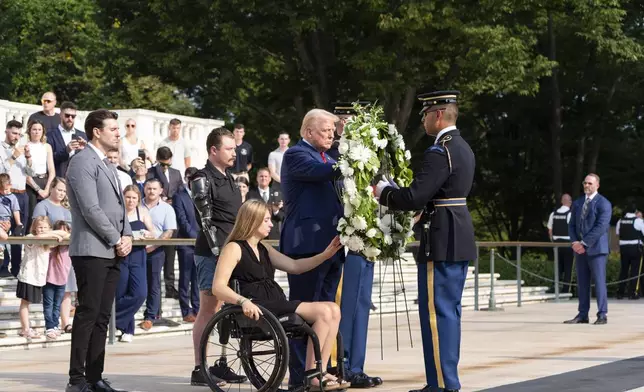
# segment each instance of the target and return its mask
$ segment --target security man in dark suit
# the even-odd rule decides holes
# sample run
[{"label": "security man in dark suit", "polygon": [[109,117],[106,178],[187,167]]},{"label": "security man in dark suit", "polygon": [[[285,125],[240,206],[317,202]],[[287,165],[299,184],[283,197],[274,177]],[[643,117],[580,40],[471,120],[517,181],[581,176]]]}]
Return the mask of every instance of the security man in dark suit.
[{"label": "security man in dark suit", "polygon": [[[644,232],[644,221],[636,215],[639,211],[633,205],[624,216],[617,222],[616,233],[619,237],[621,265],[619,277],[620,281],[640,275],[640,266],[642,255],[642,239]],[[617,294],[617,299],[622,299],[625,295],[625,291],[630,299],[640,299],[637,290],[637,283],[640,279],[634,279],[627,282],[623,282],[619,284]]]},{"label": "security man in dark suit", "polygon": [[461,389],[457,369],[460,354],[461,300],[469,262],[477,256],[472,220],[465,200],[472,188],[475,166],[475,157],[469,145],[461,136],[455,125],[458,114],[457,98],[459,91],[438,91],[417,96],[423,104],[422,121],[427,134],[436,137],[435,143],[424,152],[422,167],[415,175],[412,184],[406,188],[399,188],[394,179],[381,180],[376,186],[375,193],[381,204],[391,209],[411,211],[423,209],[423,232],[417,258],[418,266],[419,309],[427,386],[414,392],[447,391],[452,392]]},{"label": "security man in dark suit", "polygon": [[[554,242],[563,242],[570,243],[569,224],[571,214],[570,207],[572,204],[572,198],[568,193],[561,196],[561,207],[551,213],[547,224],[550,239]],[[572,291],[572,276],[574,257],[572,249],[568,246],[562,246],[555,249],[558,253],[558,269],[560,280],[563,284],[562,293],[568,293]]]},{"label": "security man in dark suit", "polygon": [[[349,251],[346,256],[343,271],[334,301],[341,307],[340,332],[343,338],[344,348],[344,356],[346,360],[345,379],[351,383],[351,388],[368,388],[383,384],[381,377],[370,377],[364,371],[366,355],[369,315],[372,305],[371,301],[374,275],[374,263],[369,261],[359,253]],[[357,114],[351,102],[335,102],[333,106],[333,113],[341,119],[336,125],[336,135],[334,143],[327,153],[337,161],[340,155],[338,151],[339,139],[343,132],[346,121]],[[331,365],[335,367],[337,355],[332,353]],[[361,107],[366,107],[371,102],[365,101],[357,101]]]}]

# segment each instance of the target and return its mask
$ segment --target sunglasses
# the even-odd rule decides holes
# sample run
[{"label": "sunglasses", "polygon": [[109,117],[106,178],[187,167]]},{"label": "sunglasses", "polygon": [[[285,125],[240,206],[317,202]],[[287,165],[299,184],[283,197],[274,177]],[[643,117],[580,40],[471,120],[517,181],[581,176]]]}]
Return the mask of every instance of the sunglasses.
[{"label": "sunglasses", "polygon": [[133,124],[126,124],[126,127],[129,128],[134,128],[137,126]]},{"label": "sunglasses", "polygon": [[172,165],[169,163],[164,163],[160,162],[159,164],[164,167],[169,167]]},{"label": "sunglasses", "polygon": [[69,114],[65,113],[64,116],[67,118],[75,119],[78,116],[74,114]]}]

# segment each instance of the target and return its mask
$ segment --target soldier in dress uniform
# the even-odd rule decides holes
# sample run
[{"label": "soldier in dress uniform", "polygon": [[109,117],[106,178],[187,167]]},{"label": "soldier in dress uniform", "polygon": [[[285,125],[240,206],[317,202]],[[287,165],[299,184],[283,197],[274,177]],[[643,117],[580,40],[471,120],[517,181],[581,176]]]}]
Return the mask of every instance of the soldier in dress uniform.
[{"label": "soldier in dress uniform", "polygon": [[[550,239],[554,242],[561,242],[570,243],[570,236],[568,230],[571,213],[570,208],[572,204],[572,198],[568,193],[561,196],[561,206],[550,214],[547,226]],[[562,246],[555,249],[558,253],[558,269],[560,280],[563,284],[562,293],[568,293],[572,291],[572,275],[574,259],[573,249],[568,246]]]},{"label": "soldier in dress uniform", "polygon": [[[344,350],[344,356],[346,360],[345,379],[351,383],[351,388],[368,388],[382,384],[382,379],[378,377],[371,377],[364,373],[364,366],[366,355],[369,314],[371,307],[371,302],[374,272],[374,263],[370,262],[361,255],[355,252],[349,251],[346,256],[342,276],[336,294],[336,303],[340,306],[342,316],[340,324],[340,332],[343,338]],[[356,113],[352,103],[344,102],[333,103],[334,109],[333,113],[340,118],[336,130],[336,140],[327,154],[337,161],[339,159],[338,144],[339,137],[342,135],[345,122]],[[332,353],[331,366],[338,366],[334,358],[338,357]],[[364,101],[358,101],[363,107],[371,103]]]},{"label": "soldier in dress uniform", "polygon": [[422,121],[427,134],[436,137],[435,143],[424,152],[422,167],[415,175],[412,184],[407,188],[399,188],[392,179],[380,181],[376,186],[375,193],[381,204],[396,210],[423,210],[424,225],[417,257],[418,267],[419,309],[427,386],[414,392],[445,391],[453,392],[460,390],[457,368],[460,354],[461,300],[469,262],[477,256],[472,220],[466,204],[466,199],[472,187],[475,167],[475,157],[469,145],[462,137],[455,125],[458,114],[457,98],[459,91],[438,91],[419,95],[418,99],[423,102]]},{"label": "soldier in dress uniform", "polygon": [[[621,265],[619,277],[620,281],[640,275],[640,266],[642,255],[642,237],[644,234],[644,221],[636,215],[639,211],[633,205],[624,216],[617,222],[616,233],[619,237]],[[637,285],[639,278],[618,284],[617,299],[622,299],[625,295],[632,299],[640,299],[637,290]],[[626,286],[629,289],[625,292]]]}]

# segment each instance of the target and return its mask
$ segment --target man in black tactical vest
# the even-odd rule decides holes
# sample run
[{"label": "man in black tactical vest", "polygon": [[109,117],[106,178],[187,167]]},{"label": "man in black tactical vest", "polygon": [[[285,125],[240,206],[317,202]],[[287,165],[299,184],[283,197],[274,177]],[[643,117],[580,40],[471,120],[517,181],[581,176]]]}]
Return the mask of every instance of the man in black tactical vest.
[{"label": "man in black tactical vest", "polygon": [[[547,226],[550,239],[554,242],[570,242],[569,227],[570,216],[571,214],[570,207],[572,204],[572,197],[568,194],[563,194],[561,198],[561,206],[550,214]],[[565,293],[572,292],[572,277],[574,257],[573,250],[568,246],[562,246],[555,249],[558,253],[558,268],[560,280],[563,286],[560,292]]]},{"label": "man in black tactical vest", "polygon": [[[644,233],[644,222],[641,218],[637,216],[639,211],[633,205],[624,216],[617,222],[616,233],[619,237],[621,265],[619,277],[620,281],[635,277],[640,274],[642,253],[642,237]],[[637,285],[639,278],[618,284],[617,299],[623,299],[626,293],[630,299],[640,299],[637,290]],[[626,286],[629,289],[625,292]]]}]

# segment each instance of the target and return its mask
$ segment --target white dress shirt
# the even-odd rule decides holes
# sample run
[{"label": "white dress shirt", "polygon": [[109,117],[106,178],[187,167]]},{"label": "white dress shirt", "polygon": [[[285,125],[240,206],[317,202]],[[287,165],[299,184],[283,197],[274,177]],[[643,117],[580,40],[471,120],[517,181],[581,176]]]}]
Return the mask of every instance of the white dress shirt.
[{"label": "white dress shirt", "polygon": [[438,144],[438,142],[442,136],[444,134],[450,131],[455,130],[458,128],[454,125],[450,126],[449,126],[441,130],[437,135],[434,144]]}]

